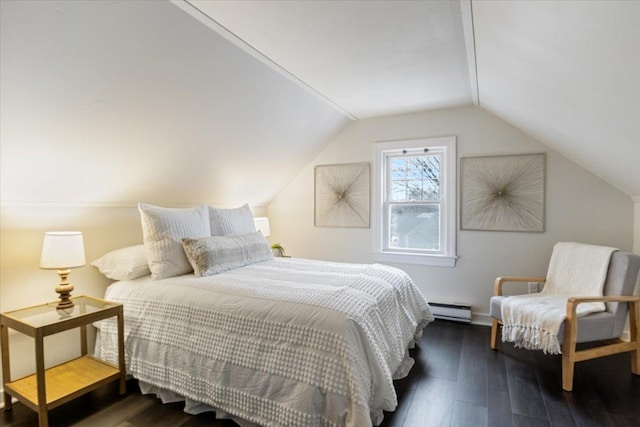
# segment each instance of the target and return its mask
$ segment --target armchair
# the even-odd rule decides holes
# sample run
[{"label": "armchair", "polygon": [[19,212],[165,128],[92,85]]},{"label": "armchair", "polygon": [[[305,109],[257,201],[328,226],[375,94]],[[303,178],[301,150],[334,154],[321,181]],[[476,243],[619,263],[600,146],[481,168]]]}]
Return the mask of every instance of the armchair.
[{"label": "armchair", "polygon": [[[560,328],[557,339],[561,342],[562,360],[562,388],[566,391],[573,391],[574,364],[578,362],[623,352],[631,352],[631,372],[640,376],[640,297],[633,295],[640,266],[640,256],[630,253],[617,251],[613,253],[610,260],[602,296],[592,297],[571,296],[566,303],[566,318]],[[490,313],[492,317],[491,339],[490,343],[491,349],[496,350],[499,329],[502,324],[502,304],[505,298],[502,291],[504,283],[517,282],[546,282],[546,277],[498,277],[494,284],[494,295],[490,301]],[[598,301],[605,302],[606,307],[605,311],[588,314],[582,317],[576,317],[576,310],[579,304]],[[584,350],[576,350],[576,343],[609,340],[602,345]],[[630,323],[630,341],[621,340],[628,312]]]}]

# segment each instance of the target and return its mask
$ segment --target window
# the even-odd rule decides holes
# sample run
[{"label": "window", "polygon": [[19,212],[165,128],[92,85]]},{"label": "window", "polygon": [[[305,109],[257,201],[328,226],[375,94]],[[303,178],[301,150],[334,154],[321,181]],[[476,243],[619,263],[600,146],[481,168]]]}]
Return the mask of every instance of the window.
[{"label": "window", "polygon": [[373,222],[374,230],[374,260],[385,262],[411,263],[431,265],[454,266],[456,258],[455,249],[455,232],[456,228],[455,215],[456,164],[455,137],[434,138],[380,143],[375,144],[374,175],[375,173]]}]

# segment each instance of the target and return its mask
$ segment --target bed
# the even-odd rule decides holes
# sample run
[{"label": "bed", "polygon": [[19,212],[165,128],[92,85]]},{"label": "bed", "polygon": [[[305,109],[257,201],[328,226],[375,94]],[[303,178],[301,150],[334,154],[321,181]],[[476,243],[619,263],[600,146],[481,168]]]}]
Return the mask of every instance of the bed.
[{"label": "bed", "polygon": [[[214,409],[217,418],[231,418],[242,425],[287,426],[363,426],[380,424],[384,411],[393,411],[398,404],[392,380],[406,376],[413,363],[407,350],[419,339],[423,329],[433,318],[427,302],[405,272],[388,266],[338,263],[286,258],[274,258],[265,237],[256,229],[250,207],[246,205],[232,209],[221,209],[202,204],[186,208],[168,208],[139,203],[144,244],[112,251],[92,263],[107,277],[116,281],[107,288],[105,298],[123,303],[125,322],[125,356],[128,374],[138,379],[142,391],[156,394],[165,402],[185,400],[185,412],[194,413]],[[96,356],[114,362],[117,356],[116,324],[112,319],[97,323]]]},{"label": "bed", "polygon": [[[392,411],[398,406],[393,380],[407,375],[413,363],[407,350],[420,338],[423,329],[433,318],[426,300],[406,273],[390,266],[338,263],[290,258],[273,258],[204,277],[186,274],[159,280],[146,276],[133,280],[116,281],[108,287],[104,298],[124,303],[126,364],[128,373],[139,380],[143,391],[154,392],[165,400],[185,399],[185,411],[193,413],[215,409],[217,417],[229,416],[241,424],[284,426],[367,426],[381,423],[384,411]],[[98,333],[95,352],[98,357],[115,362],[117,358],[116,325],[111,319],[97,323]]]}]

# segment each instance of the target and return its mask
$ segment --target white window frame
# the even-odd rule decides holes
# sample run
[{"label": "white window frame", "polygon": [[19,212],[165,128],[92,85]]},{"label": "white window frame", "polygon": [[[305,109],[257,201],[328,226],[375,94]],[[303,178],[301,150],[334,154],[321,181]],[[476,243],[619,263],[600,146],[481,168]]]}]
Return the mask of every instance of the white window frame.
[{"label": "white window frame", "polygon": [[[456,250],[456,201],[457,175],[456,168],[457,160],[455,136],[427,138],[374,143],[374,177],[372,189],[373,199],[372,225],[373,229],[373,260],[379,262],[418,264],[436,266],[454,267],[457,259]],[[389,248],[387,240],[385,211],[386,207],[387,179],[387,171],[388,159],[404,152],[408,154],[424,152],[425,148],[439,153],[442,159],[440,172],[441,184],[440,188],[441,194],[441,247],[439,251],[425,250],[406,250]]]}]

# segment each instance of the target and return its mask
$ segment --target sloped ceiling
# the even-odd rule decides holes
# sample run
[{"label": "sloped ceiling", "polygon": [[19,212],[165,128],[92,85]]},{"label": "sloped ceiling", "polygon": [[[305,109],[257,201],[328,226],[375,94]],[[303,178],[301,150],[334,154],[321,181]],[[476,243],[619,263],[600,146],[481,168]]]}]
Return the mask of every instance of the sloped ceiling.
[{"label": "sloped ceiling", "polygon": [[228,1],[187,0],[189,4],[262,54],[357,118],[364,118],[470,104],[471,97],[460,3],[456,1]]},{"label": "sloped ceiling", "polygon": [[130,204],[141,200],[166,204],[184,204],[207,202],[220,205],[265,204],[331,139],[352,121],[345,115],[237,47],[167,1],[1,1],[0,98],[0,193],[3,203],[33,203],[50,202]]},{"label": "sloped ceiling", "polygon": [[359,2],[309,1],[284,2],[188,0],[182,3],[217,23],[217,30],[234,36],[335,104],[357,118],[447,107],[479,101],[480,106],[520,128],[630,195],[640,195],[640,1],[424,1]]},{"label": "sloped ceiling", "polygon": [[520,128],[590,170],[628,194],[640,196],[640,2],[596,1],[550,2],[513,1],[265,2],[172,1],[1,1],[0,98],[0,195],[3,202],[61,201],[130,203],[140,200],[162,203],[212,202],[217,204],[266,203],[352,119],[469,104],[479,96],[479,105]]},{"label": "sloped ceiling", "polygon": [[640,195],[640,1],[473,1],[479,96],[481,106],[520,128],[630,195]]}]

